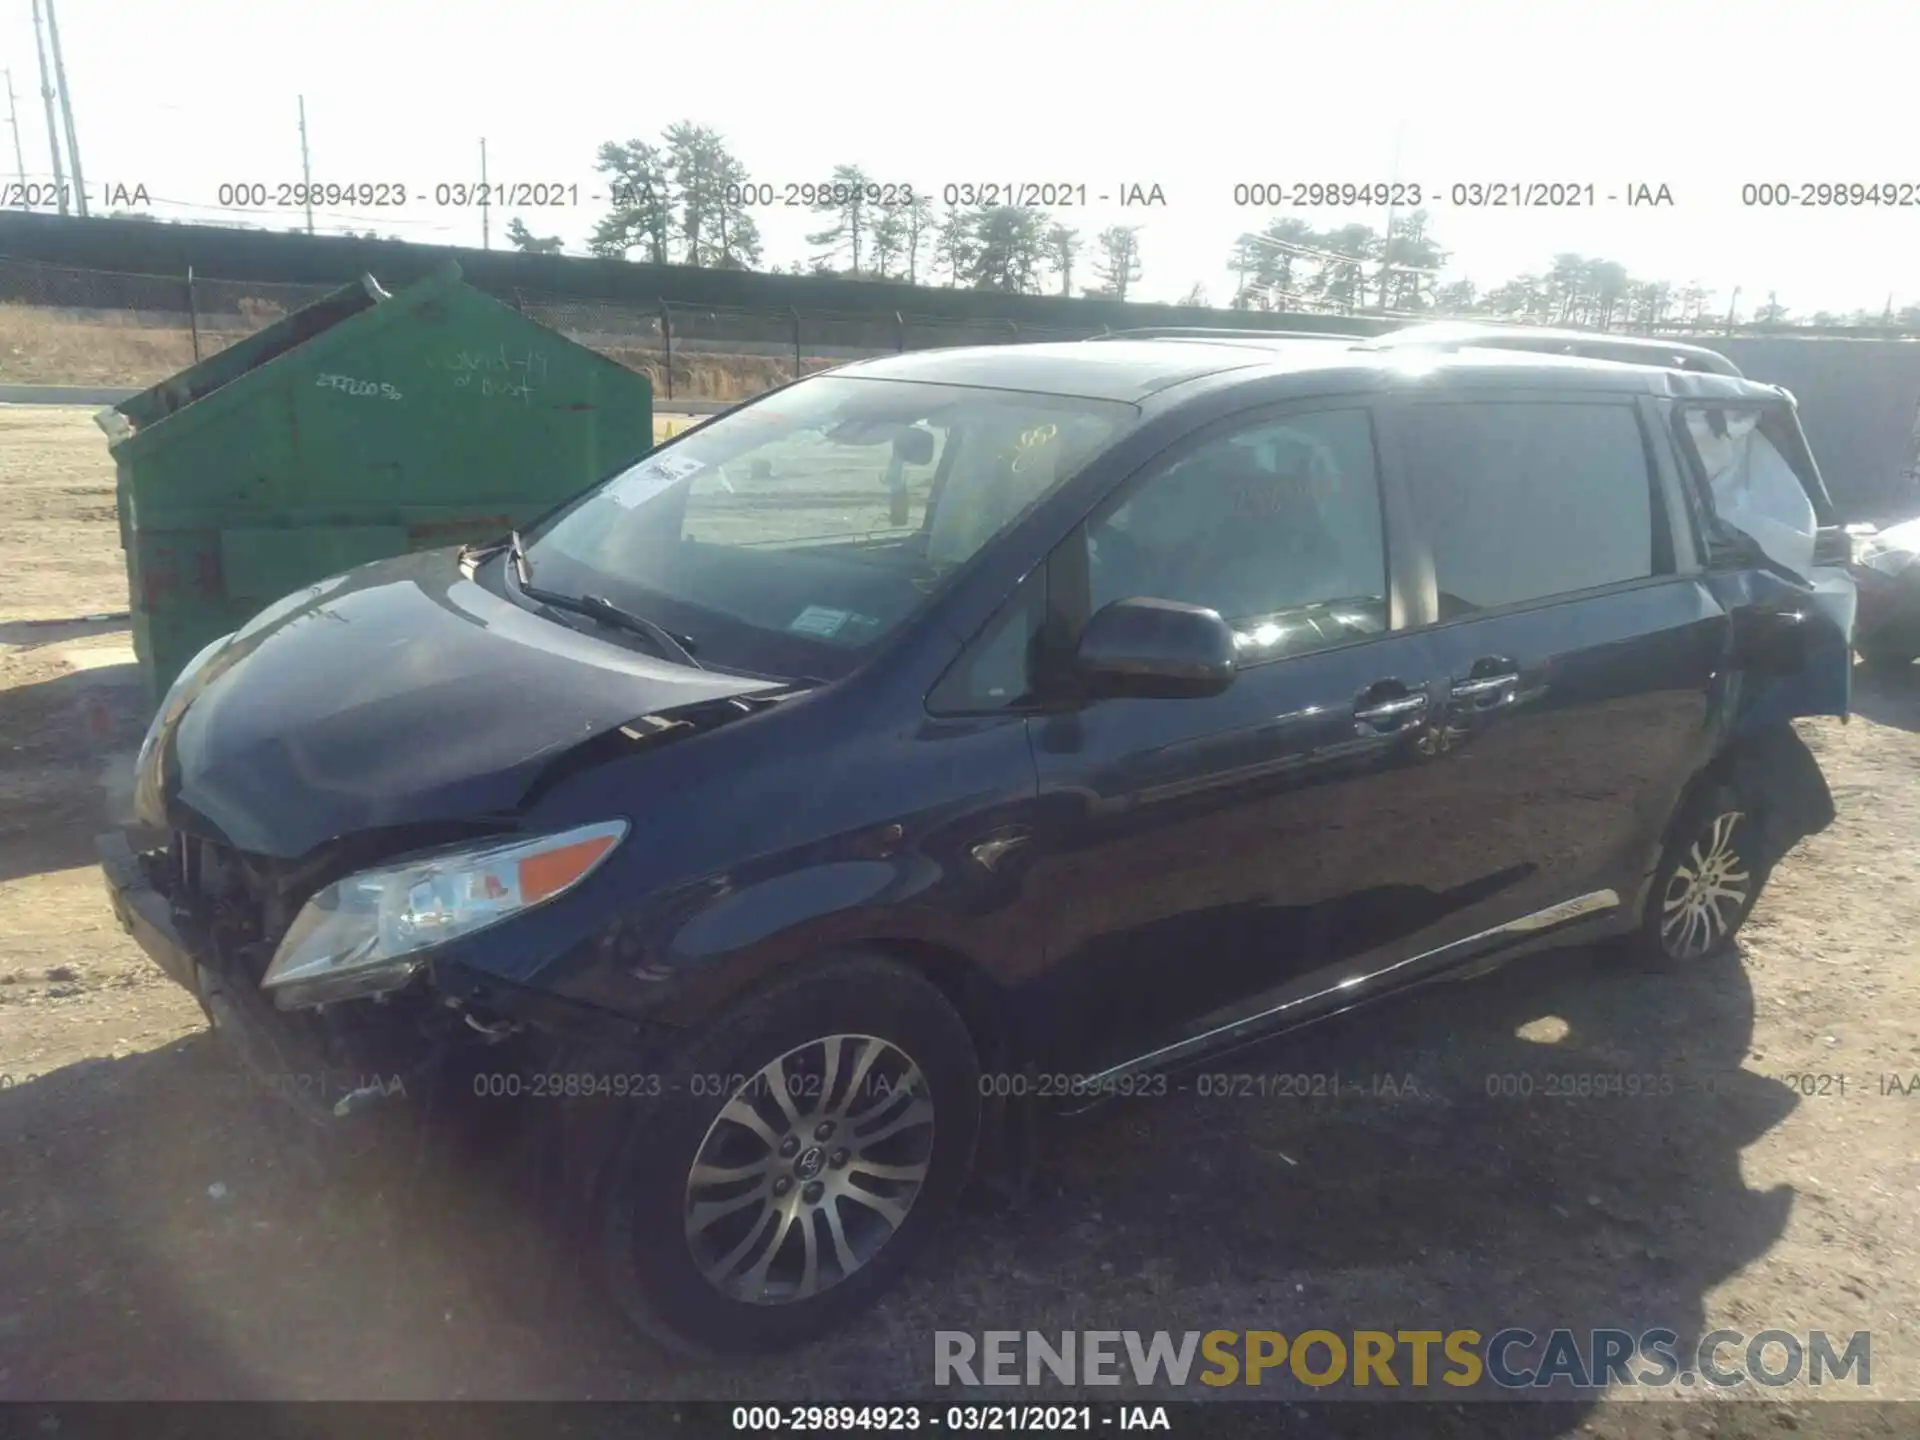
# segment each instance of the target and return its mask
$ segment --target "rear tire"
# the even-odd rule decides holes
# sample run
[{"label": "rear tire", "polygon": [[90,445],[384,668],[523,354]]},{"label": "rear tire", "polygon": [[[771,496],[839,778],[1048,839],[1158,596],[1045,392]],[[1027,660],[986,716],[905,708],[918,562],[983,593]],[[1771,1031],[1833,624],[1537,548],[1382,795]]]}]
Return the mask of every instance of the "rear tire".
[{"label": "rear tire", "polygon": [[633,1118],[616,1144],[590,1227],[593,1266],[618,1307],[643,1333],[683,1353],[712,1355],[772,1350],[814,1338],[879,1298],[951,1212],[971,1167],[981,1114],[978,1060],[968,1029],[940,991],[916,972],[876,956],[831,957],[743,1001],[696,1034],[662,1067],[661,1093]]},{"label": "rear tire", "polygon": [[1674,822],[1653,879],[1633,948],[1642,960],[1658,968],[1682,968],[1713,959],[1728,950],[1760,897],[1771,868],[1764,856],[1755,816],[1732,787],[1717,784],[1688,804]]}]

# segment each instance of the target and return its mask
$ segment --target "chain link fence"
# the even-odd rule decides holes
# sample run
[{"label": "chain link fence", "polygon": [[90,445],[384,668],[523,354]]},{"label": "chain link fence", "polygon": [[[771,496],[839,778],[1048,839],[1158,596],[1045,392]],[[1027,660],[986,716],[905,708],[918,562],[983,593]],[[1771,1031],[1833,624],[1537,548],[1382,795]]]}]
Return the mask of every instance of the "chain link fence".
[{"label": "chain link fence", "polygon": [[[733,400],[850,359],[949,346],[1083,339],[1099,330],[1036,326],[1008,321],[965,321],[900,312],[880,315],[681,306],[668,301],[646,306],[509,289],[488,292],[536,321],[630,368],[649,375],[662,410],[676,400]],[[0,257],[0,382],[147,386],[331,293],[331,286],[99,271]]]}]

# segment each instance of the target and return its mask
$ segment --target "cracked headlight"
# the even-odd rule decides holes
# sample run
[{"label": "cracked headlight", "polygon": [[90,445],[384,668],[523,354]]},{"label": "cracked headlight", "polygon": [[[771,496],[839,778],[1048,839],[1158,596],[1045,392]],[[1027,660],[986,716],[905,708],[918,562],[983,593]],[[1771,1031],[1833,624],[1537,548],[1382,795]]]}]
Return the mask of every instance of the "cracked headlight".
[{"label": "cracked headlight", "polygon": [[473,933],[553,899],[583,881],[627,834],[628,823],[615,819],[545,836],[445,851],[352,874],[321,890],[305,905],[282,940],[261,982],[282,1009],[381,994],[400,988],[423,966],[429,948]]}]

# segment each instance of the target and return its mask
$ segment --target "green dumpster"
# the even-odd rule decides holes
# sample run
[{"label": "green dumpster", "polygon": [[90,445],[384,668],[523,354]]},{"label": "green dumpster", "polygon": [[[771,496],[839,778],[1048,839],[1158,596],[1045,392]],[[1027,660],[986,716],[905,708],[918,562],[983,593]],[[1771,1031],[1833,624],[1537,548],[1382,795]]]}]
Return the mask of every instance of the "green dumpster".
[{"label": "green dumpster", "polygon": [[498,536],[652,448],[652,406],[649,379],[569,340],[466,285],[452,265],[391,295],[369,275],[98,415],[113,457],[135,652],[155,698],[200,648],[294,589],[375,558]]}]

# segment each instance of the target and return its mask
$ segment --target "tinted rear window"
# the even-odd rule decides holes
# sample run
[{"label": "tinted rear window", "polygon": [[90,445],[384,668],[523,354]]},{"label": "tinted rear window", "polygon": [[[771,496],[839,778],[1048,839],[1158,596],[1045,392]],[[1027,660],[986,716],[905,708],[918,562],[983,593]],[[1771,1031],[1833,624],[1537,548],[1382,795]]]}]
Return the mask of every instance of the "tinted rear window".
[{"label": "tinted rear window", "polygon": [[1410,413],[1405,445],[1413,504],[1432,546],[1442,620],[1475,610],[1521,603],[1649,576],[1654,570],[1652,492],[1643,440],[1635,412],[1628,405],[1585,403],[1471,403],[1416,405]]}]

